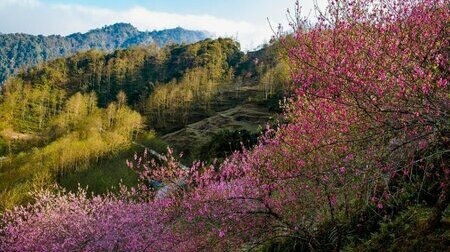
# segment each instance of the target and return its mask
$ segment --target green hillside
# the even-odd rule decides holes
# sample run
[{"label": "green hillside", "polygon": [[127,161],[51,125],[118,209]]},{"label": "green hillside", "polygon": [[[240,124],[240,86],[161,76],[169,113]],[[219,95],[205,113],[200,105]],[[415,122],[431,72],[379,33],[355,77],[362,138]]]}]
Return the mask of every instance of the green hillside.
[{"label": "green hillside", "polygon": [[13,34],[0,34],[0,83],[13,74],[18,73],[21,69],[30,67],[56,58],[69,56],[81,51],[96,49],[104,51],[113,51],[117,49],[122,49],[140,45],[155,45],[161,47],[172,43],[177,44],[188,43],[193,43],[211,37],[208,33],[200,31],[190,31],[179,27],[177,28],[158,31],[147,31],[143,32],[138,30],[130,24],[122,23],[116,24],[97,29],[92,30],[86,33],[77,33],[66,36],[53,35],[49,36],[37,36],[19,33]]},{"label": "green hillside", "polygon": [[[282,95],[289,69],[278,52],[277,45],[272,45],[256,53],[245,54],[240,51],[239,44],[230,39],[207,40],[188,45],[172,45],[159,49],[153,46],[131,48],[108,53],[92,50],[66,58],[61,58],[27,70],[6,81],[2,93],[0,105],[0,149],[2,158],[0,172],[0,202],[2,210],[27,201],[27,193],[32,190],[52,186],[55,181],[70,189],[76,189],[79,183],[97,193],[105,192],[121,182],[129,185],[135,182],[135,177],[124,164],[133,153],[143,150],[133,142],[164,152],[167,145],[173,147],[177,153],[185,153],[183,161],[188,163],[200,157],[206,160],[240,149],[240,140],[256,139],[259,131],[276,111],[279,99]],[[204,152],[206,146],[221,134],[222,138],[228,134],[239,134],[242,130],[246,135],[238,139],[231,145],[227,142],[211,149],[215,152]],[[266,54],[279,54],[278,60],[264,60]]]}]

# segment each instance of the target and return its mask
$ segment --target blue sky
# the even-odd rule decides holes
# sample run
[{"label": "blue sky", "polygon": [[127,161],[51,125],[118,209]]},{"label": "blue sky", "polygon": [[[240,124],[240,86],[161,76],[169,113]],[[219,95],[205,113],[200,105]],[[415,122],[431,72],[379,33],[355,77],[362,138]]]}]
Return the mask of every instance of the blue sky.
[{"label": "blue sky", "polygon": [[[0,32],[9,33],[20,32],[34,34],[58,34],[65,35],[76,32],[85,32],[89,30],[118,22],[125,22],[130,23],[141,30],[172,28],[179,26],[189,29],[206,30],[218,36],[228,36],[237,37],[244,49],[252,49],[271,38],[272,33],[267,22],[268,17],[275,27],[279,22],[287,26],[286,10],[294,7],[295,0],[130,0],[126,1],[112,0],[71,0],[0,0]],[[302,0],[301,4],[307,13],[313,6],[314,0]],[[317,0],[318,4],[322,6],[326,0]]]},{"label": "blue sky", "polygon": [[[154,11],[170,12],[182,14],[192,14],[196,15],[207,14],[212,15],[217,17],[228,18],[236,20],[247,20],[258,21],[258,19],[264,19],[268,16],[279,17],[284,18],[285,10],[289,7],[293,7],[295,0],[130,0],[126,1],[110,0],[99,0],[95,1],[83,0],[61,1],[63,0],[42,0],[46,2],[55,4],[59,3],[70,4],[74,4],[86,6],[105,7],[103,8],[120,9],[128,8],[131,6],[141,6]],[[313,1],[302,1],[312,3]]]}]

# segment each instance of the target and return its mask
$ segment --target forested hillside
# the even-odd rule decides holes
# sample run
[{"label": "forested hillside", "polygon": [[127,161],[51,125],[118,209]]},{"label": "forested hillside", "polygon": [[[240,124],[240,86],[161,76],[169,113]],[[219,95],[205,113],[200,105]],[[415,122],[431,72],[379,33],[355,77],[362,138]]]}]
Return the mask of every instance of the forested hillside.
[{"label": "forested hillside", "polygon": [[159,31],[143,32],[139,31],[130,24],[120,23],[93,30],[83,34],[79,33],[72,34],[65,37],[57,35],[45,36],[36,36],[18,33],[14,34],[0,34],[0,84],[9,76],[18,72],[21,68],[26,68],[60,57],[68,56],[80,51],[84,51],[92,49],[96,49],[104,51],[111,51],[138,45],[147,45],[154,44],[160,47],[171,43],[178,44],[186,43],[187,44],[196,42],[204,39],[210,36],[208,33],[200,31],[191,31],[180,28],[170,29]]},{"label": "forested hillside", "polygon": [[[244,130],[252,134],[258,133],[258,125],[264,125],[266,121],[250,116],[256,111],[268,119],[272,109],[277,107],[287,80],[289,69],[276,43],[256,53],[245,54],[240,51],[239,44],[233,40],[220,38],[216,40],[209,39],[189,45],[170,45],[160,49],[154,45],[135,47],[110,53],[93,50],[76,54],[67,58],[60,58],[24,71],[6,81],[2,90],[0,105],[0,153],[2,157],[0,175],[0,202],[3,208],[10,207],[27,199],[26,194],[34,188],[45,188],[58,181],[72,189],[79,183],[88,184],[103,192],[125,178],[132,184],[137,182],[127,171],[123,154],[138,150],[132,141],[153,145],[163,151],[166,144],[176,146],[176,152],[185,152],[185,162],[206,154],[201,147],[208,144],[209,138],[223,130],[239,131]],[[238,107],[245,103],[255,104],[256,108],[240,109],[240,115],[235,113],[229,118],[236,118],[234,123],[223,125],[206,124],[201,137],[187,145],[185,141],[187,136],[180,135],[176,138],[165,137],[167,143],[154,135],[160,136],[183,128],[187,125],[214,116],[219,112]],[[91,175],[100,171],[106,173],[114,181],[103,186],[78,179],[76,173],[84,174],[86,180],[92,181]],[[220,155],[240,149],[239,140],[231,148],[227,145],[216,151]],[[114,171],[105,167],[112,160],[116,160],[114,166],[119,174],[114,175]],[[99,170],[92,167],[104,167]],[[272,60],[264,59],[265,55]]]}]

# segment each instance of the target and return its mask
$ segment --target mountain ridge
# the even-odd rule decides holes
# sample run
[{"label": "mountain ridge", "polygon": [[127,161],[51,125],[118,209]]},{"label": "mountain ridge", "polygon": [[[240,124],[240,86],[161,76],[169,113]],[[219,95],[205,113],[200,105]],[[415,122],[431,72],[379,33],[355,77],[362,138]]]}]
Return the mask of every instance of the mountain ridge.
[{"label": "mountain ridge", "polygon": [[77,52],[93,49],[97,49],[105,51],[112,51],[118,49],[124,49],[132,46],[156,44],[157,46],[162,47],[170,43],[181,44],[189,44],[203,40],[212,36],[208,32],[189,30],[179,27],[155,31],[140,31],[135,27],[128,23],[117,23],[90,30],[84,33],[74,33],[66,36],[58,35],[32,35],[24,33],[12,33],[6,34],[0,33],[0,83],[23,68],[31,67],[43,62],[60,57],[66,57],[72,55]]}]

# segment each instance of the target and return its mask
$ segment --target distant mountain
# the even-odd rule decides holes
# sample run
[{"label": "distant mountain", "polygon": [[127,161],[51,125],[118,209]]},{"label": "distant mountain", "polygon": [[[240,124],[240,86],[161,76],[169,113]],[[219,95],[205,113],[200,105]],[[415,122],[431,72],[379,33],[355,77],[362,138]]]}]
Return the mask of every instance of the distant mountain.
[{"label": "distant mountain", "polygon": [[186,30],[180,27],[158,31],[144,32],[140,31],[132,25],[124,23],[119,23],[98,29],[92,30],[86,33],[77,33],[66,36],[53,35],[49,36],[37,36],[19,33],[13,34],[4,34],[0,33],[0,84],[9,76],[15,73],[21,68],[33,66],[39,63],[60,57],[71,55],[77,52],[92,49],[97,49],[107,51],[126,48],[136,45],[142,45],[155,44],[161,47],[169,43],[182,44],[182,43],[189,44],[211,37],[207,32]]}]

